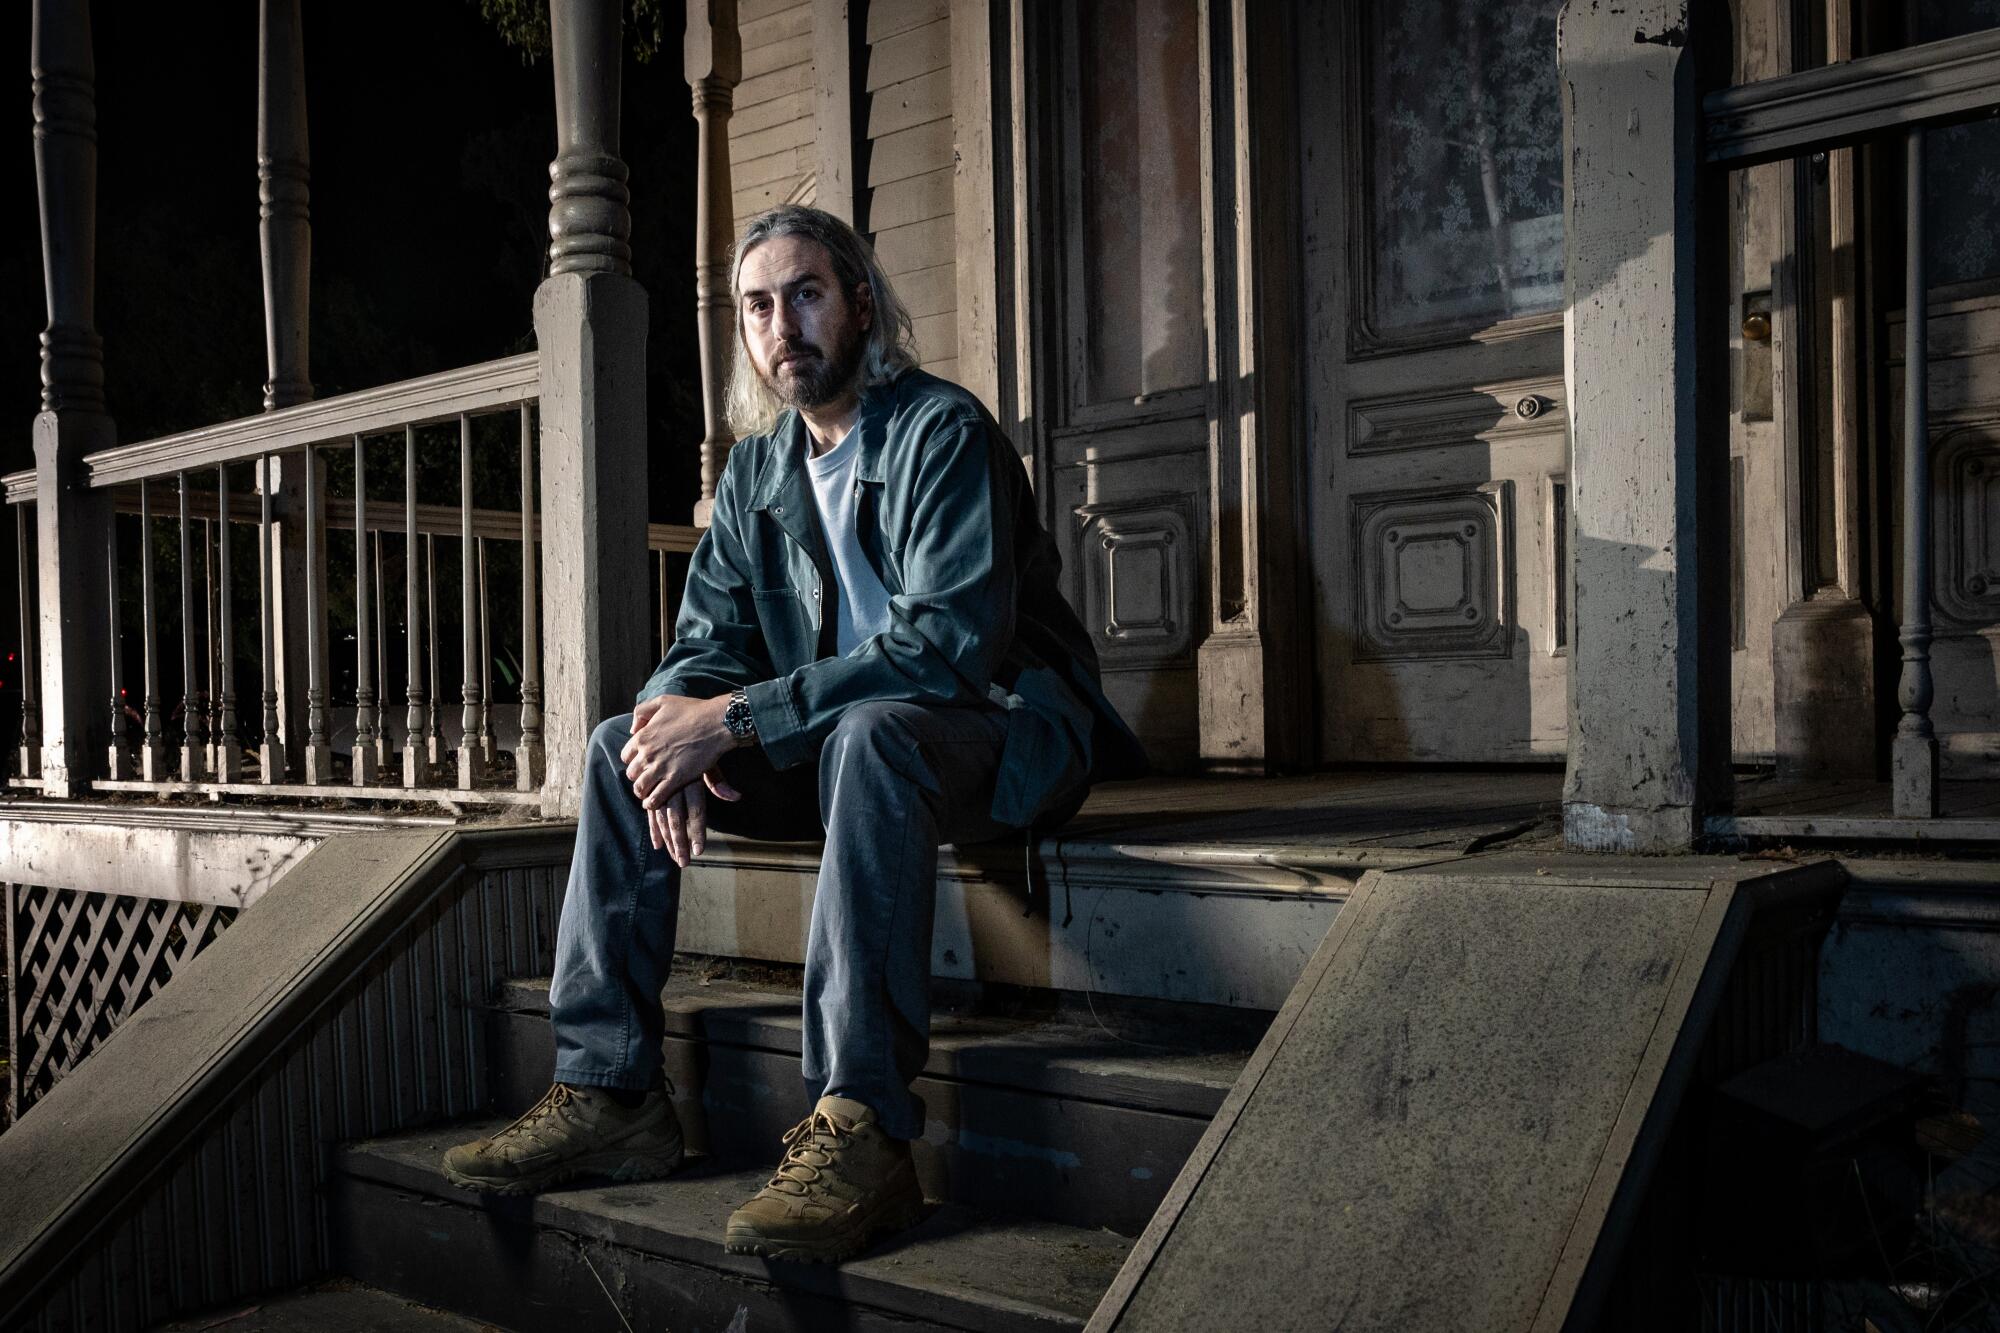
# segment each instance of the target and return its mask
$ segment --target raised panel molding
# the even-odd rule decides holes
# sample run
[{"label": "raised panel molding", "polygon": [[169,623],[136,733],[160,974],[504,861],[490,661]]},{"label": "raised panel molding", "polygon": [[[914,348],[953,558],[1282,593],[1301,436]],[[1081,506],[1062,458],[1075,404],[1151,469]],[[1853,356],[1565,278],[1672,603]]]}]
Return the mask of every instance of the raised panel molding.
[{"label": "raised panel molding", "polygon": [[1347,451],[1350,456],[1376,455],[1515,436],[1560,432],[1566,429],[1566,400],[1560,378],[1475,388],[1413,397],[1352,402],[1348,411]]},{"label": "raised panel molding", "polygon": [[1513,641],[1512,574],[1506,557],[1511,548],[1511,482],[1495,481],[1474,486],[1361,494],[1351,498],[1355,588],[1354,661],[1509,657]]},{"label": "raised panel molding", "polygon": [[1184,495],[1102,503],[1078,507],[1075,512],[1081,522],[1081,546],[1086,617],[1105,670],[1147,668],[1188,663],[1193,641],[1194,555],[1192,501]]},{"label": "raised panel molding", "polygon": [[1946,433],[1934,444],[1934,478],[1939,490],[1935,510],[1933,594],[1940,615],[1964,627],[2000,624],[2000,437],[1989,423],[1978,426],[1964,426]]}]

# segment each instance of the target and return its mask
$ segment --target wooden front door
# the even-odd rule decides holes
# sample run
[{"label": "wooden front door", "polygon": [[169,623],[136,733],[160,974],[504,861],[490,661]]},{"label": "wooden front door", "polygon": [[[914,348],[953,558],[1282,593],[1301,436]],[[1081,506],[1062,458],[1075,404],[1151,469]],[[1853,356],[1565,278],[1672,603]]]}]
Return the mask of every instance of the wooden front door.
[{"label": "wooden front door", "polygon": [[1566,745],[1566,413],[1562,374],[1562,120],[1557,92],[1554,0],[1362,0],[1302,7],[1299,56],[1310,532],[1315,596],[1321,755],[1329,761],[1517,761],[1560,758]]}]

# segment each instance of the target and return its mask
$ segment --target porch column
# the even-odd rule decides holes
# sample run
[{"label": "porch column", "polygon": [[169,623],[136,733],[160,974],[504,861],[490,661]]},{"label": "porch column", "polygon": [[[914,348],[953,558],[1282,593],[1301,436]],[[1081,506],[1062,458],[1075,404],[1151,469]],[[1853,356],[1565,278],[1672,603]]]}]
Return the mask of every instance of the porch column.
[{"label": "porch column", "polygon": [[[1861,496],[1867,320],[1857,258],[1863,243],[1856,148],[1829,150],[1822,169],[1807,156],[1758,167],[1779,180],[1779,269],[1774,297],[1778,351],[1776,403],[1786,466],[1786,588],[1790,600],[1773,627],[1772,670],[1776,765],[1781,776],[1869,777],[1875,771],[1878,746],[1875,669],[1877,625],[1862,595],[1866,533]],[[1851,14],[1844,4],[1826,4],[1824,49],[1814,49],[1802,2],[1774,5],[1770,15],[1778,75],[1845,60],[1855,55]],[[1828,209],[1816,207],[1811,177],[1824,169]],[[1817,310],[1828,307],[1830,341],[1819,338]]]},{"label": "porch column", "polygon": [[534,295],[534,317],[540,356],[543,636],[546,653],[543,811],[552,816],[574,815],[578,810],[585,746],[597,721],[628,710],[650,664],[647,551],[646,293],[631,275],[627,168],[618,155],[622,40],[619,6],[600,0],[554,0],[550,8],[559,154],[551,164],[550,273]]},{"label": "porch column", "polygon": [[[267,355],[263,405],[267,412],[310,401],[314,392],[309,376],[309,289],[311,258],[308,133],[300,0],[259,0],[258,165],[261,252]],[[293,772],[302,771],[307,734],[308,668],[314,646],[323,658],[329,647],[325,605],[308,600],[307,522],[324,520],[324,463],[310,453],[276,455],[273,460],[276,563],[272,580],[274,617],[281,632],[275,645],[279,718],[287,766]],[[307,485],[306,468],[319,468],[318,485]],[[308,507],[315,499],[320,505],[315,516]]]},{"label": "porch column", "polygon": [[1697,839],[1702,815],[1729,799],[1730,753],[1726,325],[1726,222],[1720,173],[1705,169],[1699,152],[1702,73],[1727,65],[1729,19],[1718,0],[1569,0],[1560,16],[1558,45],[1565,117],[1566,378],[1570,404],[1573,581],[1565,838],[1577,848],[1629,851],[1683,850]]},{"label": "porch column", "polygon": [[683,60],[697,126],[696,263],[697,325],[705,431],[701,446],[700,492],[693,519],[696,526],[708,525],[717,481],[735,439],[726,420],[725,397],[732,356],[733,308],[729,279],[729,250],[735,239],[728,136],[734,90],[741,77],[741,49],[736,0],[688,0]]},{"label": "porch column", "polygon": [[1310,732],[1297,628],[1310,624],[1300,572],[1310,564],[1294,520],[1296,289],[1297,148],[1293,91],[1294,45],[1292,7],[1232,0],[1208,7],[1217,124],[1212,151],[1233,196],[1227,209],[1218,206],[1214,289],[1215,379],[1222,388],[1210,455],[1210,632],[1197,651],[1200,759],[1214,770],[1266,772],[1301,762]]},{"label": "porch column", "polygon": [[41,679],[41,773],[48,796],[81,795],[91,775],[88,756],[110,741],[105,703],[109,638],[104,602],[108,495],[90,490],[82,458],[114,443],[114,426],[105,408],[101,339],[94,327],[96,156],[93,47],[87,0],[33,0],[31,54],[35,155],[48,324],[41,336],[42,409],[32,425],[37,489],[39,640]]}]

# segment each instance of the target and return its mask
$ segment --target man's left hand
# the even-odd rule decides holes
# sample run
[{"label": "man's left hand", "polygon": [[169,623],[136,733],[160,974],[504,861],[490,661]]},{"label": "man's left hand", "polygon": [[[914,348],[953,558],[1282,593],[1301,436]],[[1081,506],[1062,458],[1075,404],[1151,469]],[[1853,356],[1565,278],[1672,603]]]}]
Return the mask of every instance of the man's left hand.
[{"label": "man's left hand", "polygon": [[643,721],[635,716],[635,729],[620,753],[627,777],[645,810],[660,809],[669,798],[700,778],[738,743],[722,721],[729,697],[701,700],[665,696]]}]

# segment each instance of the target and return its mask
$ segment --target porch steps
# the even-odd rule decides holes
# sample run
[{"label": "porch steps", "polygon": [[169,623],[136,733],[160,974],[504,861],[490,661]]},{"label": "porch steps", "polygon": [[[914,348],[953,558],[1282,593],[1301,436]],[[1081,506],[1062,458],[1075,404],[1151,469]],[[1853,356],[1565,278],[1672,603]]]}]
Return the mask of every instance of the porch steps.
[{"label": "porch steps", "polygon": [[[917,1167],[929,1197],[1135,1235],[1143,1228],[1249,1057],[1268,1015],[1177,1005],[1175,1020],[1136,1014],[1129,1004],[1092,1021],[1088,1008],[996,1013],[994,1003],[959,1002],[946,987],[934,1014],[930,1058],[914,1088],[926,1103],[927,1133],[916,1145]],[[662,995],[667,1019],[666,1064],[691,1149],[732,1161],[775,1165],[780,1135],[810,1111],[800,1071],[800,992],[775,968],[753,981],[710,974],[716,963],[686,961]],[[546,1090],[554,1059],[546,978],[504,982],[488,1023],[495,1111],[518,1115]]]},{"label": "porch steps", "polygon": [[227,1333],[490,1333],[494,1326],[416,1303],[347,1279],[336,1279],[284,1294],[240,1301],[231,1306],[158,1325],[155,1333],[201,1333],[220,1329]]},{"label": "porch steps", "polygon": [[[1041,1000],[1011,1001],[1009,1013],[945,990],[934,1021],[931,1057],[916,1089],[926,1100],[927,1128],[915,1151],[927,1197],[942,1201],[922,1225],[837,1270],[728,1255],[719,1244],[726,1215],[761,1185],[778,1159],[780,1134],[809,1110],[799,1068],[800,994],[779,971],[684,959],[665,995],[667,1064],[691,1147],[702,1154],[670,1181],[565,1189],[530,1200],[491,1199],[449,1187],[436,1164],[449,1145],[491,1131],[502,1119],[442,1126],[342,1147],[329,1180],[335,1265],[355,1278],[512,1329],[649,1326],[707,1330],[924,1328],[991,1331],[1080,1328],[1241,1071],[1264,1017],[1178,1007],[1179,1022],[1149,1020],[1128,1006],[1095,1023]],[[546,1089],[553,1055],[545,979],[517,979],[501,984],[487,1025],[495,1111],[516,1114]]]},{"label": "porch steps", "polygon": [[1080,1329],[1129,1251],[1131,1240],[1115,1233],[989,1215],[956,1203],[942,1205],[917,1227],[838,1267],[775,1262],[727,1253],[719,1242],[728,1214],[761,1186],[774,1162],[750,1166],[699,1158],[668,1181],[561,1190],[530,1199],[489,1199],[455,1189],[439,1177],[436,1160],[452,1142],[499,1127],[499,1120],[442,1127],[349,1146],[336,1155],[328,1185],[332,1235],[337,1265],[365,1281],[522,1333],[664,1328],[683,1333],[958,1330],[998,1333]]}]

